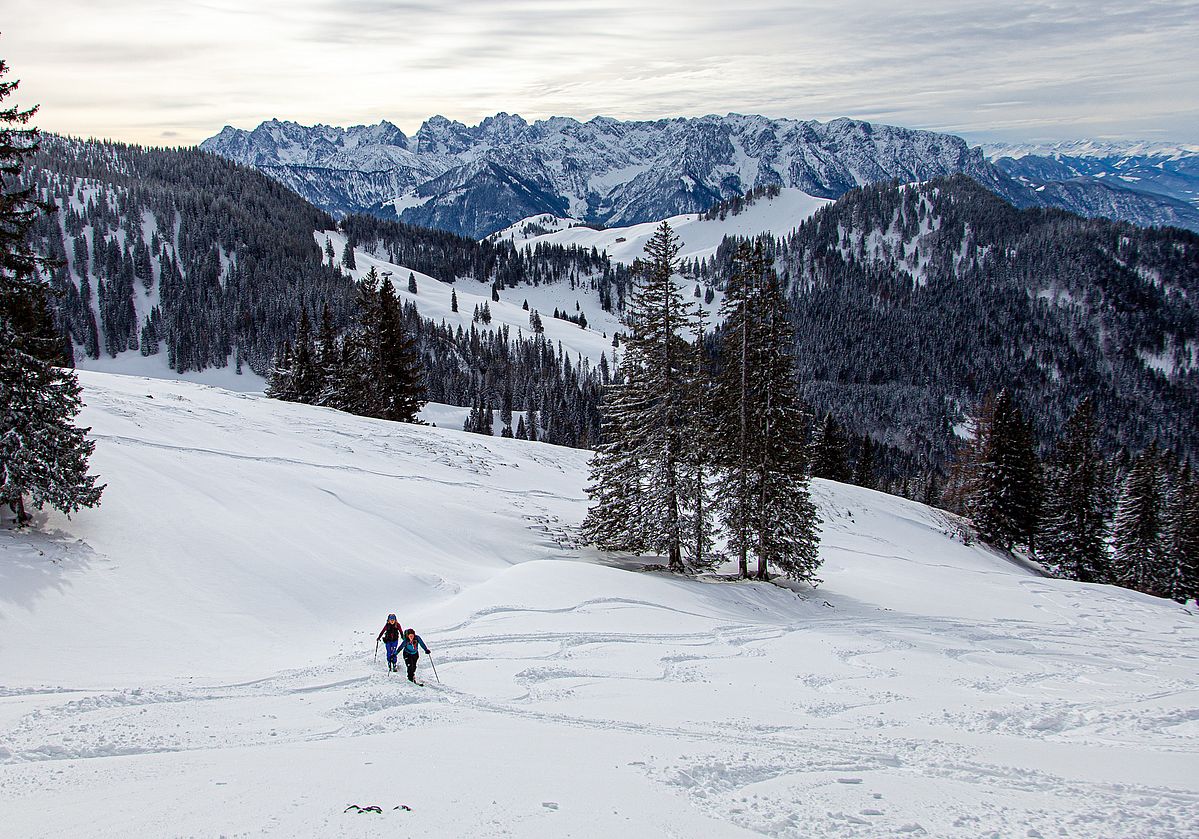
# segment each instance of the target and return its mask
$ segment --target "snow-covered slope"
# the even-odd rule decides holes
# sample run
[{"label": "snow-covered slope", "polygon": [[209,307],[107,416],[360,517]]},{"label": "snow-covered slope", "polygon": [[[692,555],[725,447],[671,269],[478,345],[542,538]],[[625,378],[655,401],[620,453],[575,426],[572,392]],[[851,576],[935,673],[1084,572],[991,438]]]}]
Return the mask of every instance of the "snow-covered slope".
[{"label": "snow-covered slope", "polygon": [[[491,283],[463,277],[451,283],[430,276],[390,262],[362,248],[355,248],[355,269],[345,272],[358,281],[373,267],[380,276],[389,273],[400,299],[415,304],[422,317],[469,331],[472,324],[481,331],[494,330],[507,326],[511,337],[533,335],[529,314],[536,309],[540,314],[546,339],[562,346],[573,358],[581,355],[595,365],[605,351],[611,357],[613,333],[622,328],[616,313],[602,311],[597,294],[589,286],[579,285],[572,289],[567,282],[513,287],[500,292],[500,301],[493,301]],[[314,236],[319,245],[331,240],[337,253],[341,253],[346,241],[345,235],[336,231],[318,231]],[[585,329],[572,322],[551,317],[555,308],[573,315],[581,310],[586,316],[589,324]],[[491,324],[472,321],[475,308],[486,303],[491,313]],[[411,274],[417,280],[417,293],[409,292],[408,279]],[[457,295],[458,311],[453,311],[453,296]]]},{"label": "snow-covered slope", "polygon": [[[666,219],[680,239],[682,247],[679,256],[686,259],[711,257],[726,236],[751,236],[762,233],[784,236],[832,199],[813,197],[798,189],[786,188],[775,198],[762,198],[748,205],[742,212],[719,219],[706,220],[698,213],[674,216]],[[614,261],[628,264],[644,256],[644,246],[661,221],[598,230],[583,226],[577,219],[565,219],[552,216],[533,216],[492,235],[496,238],[511,240],[518,245],[535,246],[540,243],[593,247],[608,254]]]},{"label": "snow-covered slope", "polygon": [[[1127,591],[1044,579],[954,535],[952,522],[920,505],[865,490],[816,481],[823,521],[824,584],[814,590],[635,573],[636,561],[577,548],[571,536],[584,511],[585,452],[382,422],[190,384],[82,372],[97,469],[108,484],[103,507],[72,519],[48,514],[35,532],[0,531],[0,799],[5,835],[26,837],[232,835],[317,836],[952,836],[1179,837],[1192,835],[1199,816],[1199,689],[1196,618],[1175,605]],[[393,609],[431,646],[441,685],[423,658],[421,689],[387,673],[373,658],[375,633]],[[382,814],[344,812],[348,804],[380,805]]]}]

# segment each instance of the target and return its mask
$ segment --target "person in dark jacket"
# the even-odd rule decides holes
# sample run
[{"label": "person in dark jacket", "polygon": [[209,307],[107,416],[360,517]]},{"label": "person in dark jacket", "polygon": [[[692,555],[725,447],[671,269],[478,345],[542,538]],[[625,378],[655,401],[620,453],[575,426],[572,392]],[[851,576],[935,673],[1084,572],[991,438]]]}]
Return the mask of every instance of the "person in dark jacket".
[{"label": "person in dark jacket", "polygon": [[389,614],[386,622],[376,640],[382,639],[385,644],[389,672],[398,672],[398,649],[400,645],[402,629],[395,614]]},{"label": "person in dark jacket", "polygon": [[405,632],[405,640],[402,646],[403,656],[407,669],[407,677],[409,681],[415,682],[415,673],[419,656],[418,646],[426,652],[431,652],[414,629],[408,628]]}]

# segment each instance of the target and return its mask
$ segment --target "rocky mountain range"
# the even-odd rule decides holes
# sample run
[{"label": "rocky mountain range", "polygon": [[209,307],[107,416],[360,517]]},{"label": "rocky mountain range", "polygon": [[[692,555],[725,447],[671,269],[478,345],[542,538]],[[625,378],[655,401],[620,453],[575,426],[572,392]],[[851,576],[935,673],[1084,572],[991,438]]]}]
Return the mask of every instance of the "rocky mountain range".
[{"label": "rocky mountain range", "polygon": [[480,238],[529,216],[547,213],[604,225],[637,223],[705,209],[716,202],[768,184],[799,188],[816,197],[836,198],[856,186],[895,179],[911,183],[962,172],[1019,207],[1049,206],[1146,225],[1171,224],[1199,229],[1199,209],[1168,195],[1134,189],[1127,181],[1114,188],[1096,178],[1015,176],[959,137],[842,118],[825,123],[736,114],[633,122],[597,117],[586,122],[560,116],[530,123],[519,116],[501,113],[470,126],[436,115],[410,137],[390,122],[346,128],[270,120],[249,131],[227,126],[200,147],[264,172],[336,216],[360,211]]}]

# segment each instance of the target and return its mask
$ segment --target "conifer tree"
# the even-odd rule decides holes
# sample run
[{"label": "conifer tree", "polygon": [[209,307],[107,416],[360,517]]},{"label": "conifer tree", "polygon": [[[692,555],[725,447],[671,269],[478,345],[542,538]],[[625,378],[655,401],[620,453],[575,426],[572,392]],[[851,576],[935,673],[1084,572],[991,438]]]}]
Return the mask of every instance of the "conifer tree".
[{"label": "conifer tree", "polygon": [[1199,476],[1194,475],[1188,463],[1175,479],[1167,510],[1167,555],[1170,560],[1169,564],[1166,594],[1182,604],[1191,599],[1199,600]]},{"label": "conifer tree", "polygon": [[332,407],[333,393],[336,387],[336,379],[340,372],[339,364],[340,354],[337,329],[334,325],[330,307],[327,302],[322,307],[321,321],[316,341],[316,363],[319,381],[319,390],[315,404]]},{"label": "conifer tree", "polygon": [[287,401],[296,401],[292,383],[293,371],[293,361],[290,341],[284,341],[275,353],[265,392],[266,397]]},{"label": "conifer tree", "polygon": [[[55,365],[65,362],[61,337],[54,328],[40,269],[55,269],[58,261],[39,258],[31,249],[27,236],[39,214],[54,212],[54,206],[38,200],[32,188],[20,184],[25,160],[37,150],[38,130],[26,127],[37,109],[20,109],[14,105],[0,109],[0,503],[8,506],[21,524],[28,520],[25,498],[40,510],[47,504],[68,514],[99,504],[104,486],[96,486],[96,476],[87,474],[88,460],[95,446],[72,421],[83,405],[75,372]],[[9,67],[0,59],[0,103],[13,93],[19,83],[3,80]]]},{"label": "conifer tree", "polygon": [[692,358],[681,332],[688,326],[688,308],[673,278],[678,265],[679,240],[665,221],[645,245],[646,259],[638,265],[639,282],[630,299],[627,314],[629,329],[621,370],[622,381],[608,389],[604,414],[604,440],[592,462],[592,482],[587,491],[594,502],[584,523],[584,531],[601,547],[665,554],[670,571],[683,572],[684,512],[687,492],[683,472],[687,429],[688,371]]},{"label": "conifer tree", "polygon": [[756,578],[767,579],[772,564],[794,579],[811,581],[818,566],[818,515],[810,498],[807,420],[798,398],[792,350],[794,340],[778,281],[761,244],[739,246],[732,275],[726,285],[725,326],[721,350],[722,369],[716,384],[718,462],[723,473],[716,496],[727,531],[729,548],[737,555],[740,574],[748,576],[748,554],[757,556]]},{"label": "conifer tree", "polygon": [[290,369],[290,400],[306,404],[316,404],[323,389],[320,370],[307,307],[302,307],[292,350]]},{"label": "conifer tree", "polygon": [[408,292],[412,294],[417,294],[418,292],[416,279],[414,273],[410,271],[407,288]]},{"label": "conifer tree", "polygon": [[72,370],[54,366],[25,352],[6,319],[0,316],[0,503],[8,506],[22,524],[29,519],[25,503],[26,496],[39,511],[47,504],[69,515],[81,508],[98,506],[104,486],[96,486],[97,476],[87,474],[88,460],[96,444],[86,439],[87,429],[80,429],[71,422],[82,406],[79,384]]},{"label": "conifer tree", "polygon": [[349,270],[356,270],[356,263],[354,249],[350,242],[347,240],[344,246],[341,262],[342,266]]},{"label": "conifer tree", "polygon": [[1002,549],[1010,549],[1019,542],[1032,546],[1039,510],[1039,463],[1033,450],[1031,431],[1006,388],[995,398],[988,436],[982,442],[983,457],[969,502],[970,512],[983,540]]},{"label": "conifer tree", "polygon": [[841,427],[833,417],[831,413],[827,413],[816,436],[813,446],[812,469],[814,476],[844,483],[849,482],[851,475],[848,460],[846,441]]},{"label": "conifer tree", "polygon": [[1112,564],[1114,576],[1121,585],[1147,593],[1162,594],[1167,587],[1163,581],[1164,546],[1162,530],[1163,518],[1163,501],[1159,457],[1156,445],[1151,445],[1134,463],[1124,483],[1114,522],[1113,535],[1114,548]]},{"label": "conifer tree", "polygon": [[591,460],[590,481],[586,491],[592,502],[581,528],[587,541],[605,550],[641,553],[648,549],[644,525],[645,508],[644,487],[646,469],[642,441],[634,424],[644,388],[638,378],[645,368],[639,363],[634,364],[627,362],[627,352],[625,364],[618,367],[620,375],[605,391],[602,425],[602,440],[597,446]]},{"label": "conifer tree", "polygon": [[685,408],[688,425],[687,433],[683,437],[683,469],[687,490],[688,548],[691,555],[691,565],[697,569],[709,568],[716,564],[717,558],[713,551],[713,506],[710,502],[710,483],[714,470],[714,457],[712,438],[716,428],[716,418],[713,410],[714,382],[706,340],[708,330],[706,314],[702,307],[696,306],[693,310],[691,329],[695,336],[689,365],[686,371],[686,401]]},{"label": "conifer tree", "polygon": [[451,311],[455,313],[459,312],[458,305],[458,299],[456,294],[456,290],[452,289],[451,294]]},{"label": "conifer tree", "polygon": [[1042,561],[1061,576],[1084,582],[1106,582],[1109,577],[1107,549],[1107,519],[1104,496],[1105,467],[1097,444],[1097,428],[1093,403],[1087,398],[1076,408],[1050,461],[1046,473],[1046,492],[1044,514],[1038,548]]},{"label": "conifer tree", "polygon": [[381,405],[380,418],[402,422],[417,422],[419,412],[425,403],[421,368],[414,341],[406,334],[400,303],[389,277],[385,277],[379,291],[377,333],[373,346],[375,354],[376,386],[379,392]]}]

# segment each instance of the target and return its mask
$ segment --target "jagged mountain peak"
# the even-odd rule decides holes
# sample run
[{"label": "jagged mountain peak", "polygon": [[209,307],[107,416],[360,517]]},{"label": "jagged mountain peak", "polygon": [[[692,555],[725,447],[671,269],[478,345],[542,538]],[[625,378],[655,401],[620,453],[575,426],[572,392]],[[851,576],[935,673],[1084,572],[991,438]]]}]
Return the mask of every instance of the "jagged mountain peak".
[{"label": "jagged mountain peak", "polygon": [[[835,198],[860,185],[882,181],[918,181],[963,172],[1019,206],[1050,205],[1147,224],[1180,223],[1187,208],[1162,207],[1163,198],[1132,192],[1112,198],[1111,190],[1088,184],[1043,191],[1007,174],[958,136],[841,117],[827,122],[737,114],[624,121],[600,115],[586,121],[556,116],[529,122],[519,115],[501,112],[470,125],[439,115],[428,118],[410,139],[388,122],[342,129],[271,120],[249,132],[227,128],[201,146],[242,163],[261,167],[329,212],[393,213],[406,222],[441,226],[479,238],[525,217],[546,213],[569,215],[597,224],[629,224],[707,209],[712,203],[767,184],[795,188],[817,197]],[[470,182],[469,198],[458,190]]]}]

